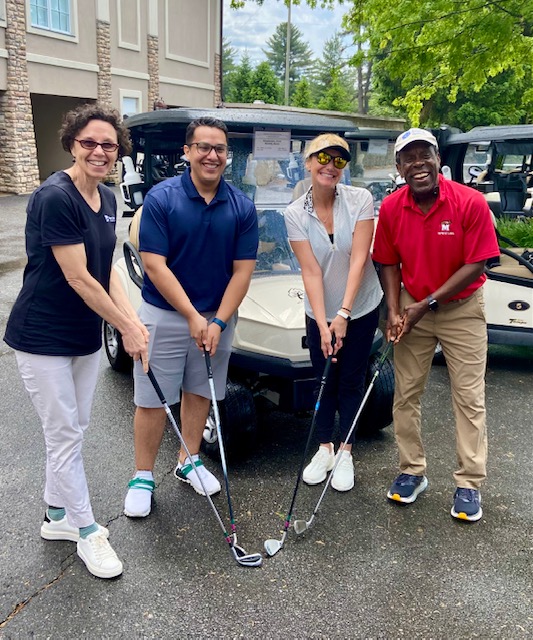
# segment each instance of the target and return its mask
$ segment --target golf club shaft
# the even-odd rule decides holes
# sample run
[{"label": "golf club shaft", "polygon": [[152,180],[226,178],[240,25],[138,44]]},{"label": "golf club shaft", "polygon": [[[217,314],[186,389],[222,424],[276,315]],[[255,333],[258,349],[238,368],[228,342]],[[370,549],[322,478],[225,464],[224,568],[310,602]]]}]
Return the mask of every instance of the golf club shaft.
[{"label": "golf club shaft", "polygon": [[150,368],[147,373],[147,374],[164,408],[168,418],[179,439],[180,442],[186,453],[188,459],[194,470],[206,497],[213,511],[224,534],[224,536],[231,548],[232,546],[231,537],[227,532],[221,517],[205,487],[202,478],[198,472],[191,455],[176,422],[169,406],[157,381]]},{"label": "golf club shaft", "polygon": [[311,523],[318,511],[322,501],[329,487],[335,471],[341,459],[341,453],[345,450],[346,444],[350,439],[354,431],[362,412],[371,393],[376,380],[380,373],[383,365],[393,345],[393,341],[389,341],[379,361],[366,392],[361,402],[358,410],[355,416],[349,431],[337,453],[334,465],[329,475],[325,486],[316,505],[309,522]]},{"label": "golf club shaft", "polygon": [[204,352],[210,390],[215,423],[223,472],[226,491],[232,533],[235,537],[234,539],[236,542],[236,527],[230,491],[227,465],[225,449],[221,427],[220,416],[216,396],[210,354],[204,347]]},{"label": "golf club shaft", "polygon": [[327,380],[333,357],[332,353],[326,360],[323,373],[321,379],[320,386],[315,406],[312,420],[308,436],[300,464],[297,479],[289,509],[285,520],[283,532],[286,533],[289,527],[298,491],[302,477],[305,463],[312,438],[314,433],[317,415],[320,405],[321,400]]}]

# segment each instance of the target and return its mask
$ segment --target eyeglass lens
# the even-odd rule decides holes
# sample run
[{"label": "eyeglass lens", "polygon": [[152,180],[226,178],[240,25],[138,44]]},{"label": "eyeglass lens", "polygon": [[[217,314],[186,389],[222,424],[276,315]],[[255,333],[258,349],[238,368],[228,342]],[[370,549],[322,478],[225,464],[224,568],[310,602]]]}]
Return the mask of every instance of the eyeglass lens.
[{"label": "eyeglass lens", "polygon": [[197,150],[200,154],[205,155],[209,154],[213,148],[217,155],[225,155],[228,151],[228,146],[220,144],[218,145],[212,145],[208,143],[202,142],[195,142],[190,145],[197,145]]},{"label": "eyeglass lens", "polygon": [[92,140],[86,140],[88,139],[80,140],[76,139],[82,147],[87,150],[94,150],[100,145],[104,152],[112,152],[116,151],[119,147],[119,145],[115,143],[109,142],[100,143]]},{"label": "eyeglass lens", "polygon": [[325,166],[326,165],[333,160],[334,166],[338,169],[342,169],[346,166],[348,161],[340,156],[333,157],[329,154],[325,152],[322,151],[316,154],[317,159],[320,164]]}]

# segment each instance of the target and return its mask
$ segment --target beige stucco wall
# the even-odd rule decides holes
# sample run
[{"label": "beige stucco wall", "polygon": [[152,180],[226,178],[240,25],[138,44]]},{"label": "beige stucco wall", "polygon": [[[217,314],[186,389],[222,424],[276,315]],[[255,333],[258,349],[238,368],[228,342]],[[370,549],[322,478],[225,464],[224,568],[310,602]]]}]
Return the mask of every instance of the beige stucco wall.
[{"label": "beige stucco wall", "polygon": [[[35,164],[35,144],[37,149],[39,176],[41,180],[69,164],[70,160],[60,147],[57,136],[62,114],[80,102],[101,100],[121,109],[123,97],[138,98],[142,111],[151,110],[156,99],[161,96],[168,106],[213,106],[215,102],[215,61],[221,50],[220,30],[222,0],[72,0],[71,35],[59,34],[31,26],[29,0],[0,0],[0,140],[4,139],[4,148],[14,149],[15,159],[22,156],[16,152],[17,142],[11,122],[23,122],[29,139],[35,134],[35,143],[32,154],[26,150],[23,155]],[[9,65],[5,43],[6,21],[2,22],[1,9],[7,1],[8,16],[16,16],[17,63]],[[14,192],[19,193],[32,182],[23,177],[30,174],[25,170],[16,172],[18,183],[12,185]],[[9,82],[8,77],[16,78],[19,71],[23,82]],[[5,179],[0,189],[10,190],[9,180]],[[0,152],[0,174],[3,168]]]}]

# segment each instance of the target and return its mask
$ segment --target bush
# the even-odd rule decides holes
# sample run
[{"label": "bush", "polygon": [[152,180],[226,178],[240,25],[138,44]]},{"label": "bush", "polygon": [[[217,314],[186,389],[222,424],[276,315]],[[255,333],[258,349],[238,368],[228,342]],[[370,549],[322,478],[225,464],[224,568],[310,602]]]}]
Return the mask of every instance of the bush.
[{"label": "bush", "polygon": [[[506,237],[520,247],[529,248],[533,248],[533,218],[519,218],[502,217],[497,219],[497,228],[500,235]],[[507,243],[500,240],[501,246],[507,246]]]}]

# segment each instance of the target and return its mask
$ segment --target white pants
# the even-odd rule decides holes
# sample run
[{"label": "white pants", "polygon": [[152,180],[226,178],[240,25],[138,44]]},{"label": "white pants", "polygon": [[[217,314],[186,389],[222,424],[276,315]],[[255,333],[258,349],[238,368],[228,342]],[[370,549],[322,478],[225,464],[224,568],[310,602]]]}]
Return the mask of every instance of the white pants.
[{"label": "white pants", "polygon": [[72,357],[66,356],[45,356],[16,351],[17,363],[22,379],[42,423],[46,448],[46,480],[44,498],[48,505],[65,508],[69,524],[78,528],[91,525],[94,521],[81,452],[84,433],[89,423],[93,397],[97,381],[100,359],[100,351],[87,356]]}]

